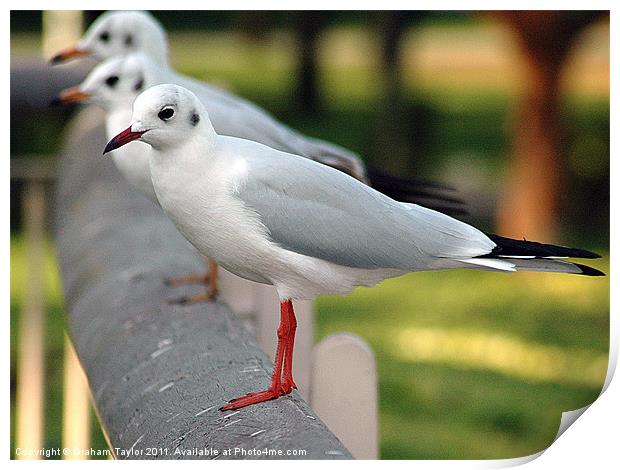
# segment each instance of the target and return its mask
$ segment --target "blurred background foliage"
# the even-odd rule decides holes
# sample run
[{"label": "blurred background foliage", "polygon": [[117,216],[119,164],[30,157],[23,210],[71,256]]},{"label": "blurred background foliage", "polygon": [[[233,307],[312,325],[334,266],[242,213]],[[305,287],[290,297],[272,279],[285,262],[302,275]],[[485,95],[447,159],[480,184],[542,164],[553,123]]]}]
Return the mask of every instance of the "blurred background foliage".
[{"label": "blurred background foliage", "polygon": [[[491,231],[536,240],[532,233],[505,233],[520,228],[501,220],[511,195],[531,205],[511,210],[514,220],[528,228],[527,214],[541,212],[535,230],[565,244],[581,245],[605,255],[593,265],[609,273],[609,17],[603,13],[584,18],[570,11],[557,18],[524,20],[526,25],[541,23],[549,37],[569,37],[570,47],[558,60],[548,44],[530,54],[523,36],[541,37],[533,26],[522,35],[515,19],[492,12],[153,12],[170,33],[172,65],[180,71],[226,88],[257,103],[294,128],[351,148],[373,165],[450,184],[465,197],[472,213],[463,219]],[[317,301],[317,340],[335,331],[353,331],[368,341],[376,352],[380,374],[381,458],[502,458],[522,456],[544,449],[555,436],[562,411],[579,408],[596,399],[606,374],[609,331],[609,280],[547,274],[503,275],[460,271],[408,275],[344,297],[324,297]],[[60,446],[61,364],[64,322],[60,287],[51,242],[46,263],[48,326],[46,446]],[[520,160],[537,173],[537,161],[527,161],[522,149],[536,145],[528,130],[527,99],[540,93],[551,95],[553,128],[559,129],[552,146],[550,182],[520,194],[527,181],[517,178]],[[37,110],[35,114],[11,107],[11,155],[36,155],[56,152],[62,147],[62,129],[72,111]],[[24,247],[20,215],[20,184],[12,184],[11,302],[12,353],[24,282]],[[11,14],[11,63],[41,55],[41,12],[14,10]],[[106,446],[100,432],[93,424],[93,446]],[[557,83],[538,80],[549,68]],[[550,200],[548,212],[540,211],[536,201]],[[100,12],[87,12],[87,23]],[[555,60],[562,66],[545,67]],[[543,81],[542,93],[534,88]]]}]

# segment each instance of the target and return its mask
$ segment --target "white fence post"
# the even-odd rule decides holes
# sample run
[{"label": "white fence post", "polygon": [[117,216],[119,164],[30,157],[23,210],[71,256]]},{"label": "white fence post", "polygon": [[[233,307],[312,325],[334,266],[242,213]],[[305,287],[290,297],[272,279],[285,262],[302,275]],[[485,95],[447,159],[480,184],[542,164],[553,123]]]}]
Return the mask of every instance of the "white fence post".
[{"label": "white fence post", "polygon": [[230,308],[237,316],[244,319],[249,318],[254,318],[256,313],[256,289],[259,285],[250,281],[245,280],[227,271],[219,266],[218,275],[218,285],[220,293],[220,297]]},{"label": "white fence post", "polygon": [[43,12],[43,22],[42,45],[44,58],[49,59],[52,55],[73,44],[81,37],[83,30],[83,12],[80,10],[47,10]]},{"label": "white fence post", "polygon": [[[44,299],[44,253],[46,198],[44,184],[39,180],[34,180],[27,183],[23,202],[26,240],[26,260],[27,264],[25,284],[25,296],[22,300],[23,306],[20,313],[17,342],[17,357],[16,372],[17,376],[16,405],[16,448],[30,450],[39,449],[43,446],[44,408],[44,374],[45,370],[44,351],[45,310]],[[16,458],[40,459],[40,455],[22,456]]]},{"label": "white fence post", "polygon": [[377,459],[379,454],[378,443],[378,398],[376,365],[373,352],[361,338],[347,333],[339,333],[324,338],[316,347],[313,354],[310,395],[310,403],[318,415],[349,450],[355,459]]},{"label": "white fence post", "polygon": [[69,338],[65,334],[64,382],[63,386],[64,392],[62,431],[62,440],[63,448],[72,449],[71,453],[62,456],[64,460],[87,460],[88,456],[81,453],[74,453],[75,450],[86,450],[90,448],[90,394],[86,377]]}]

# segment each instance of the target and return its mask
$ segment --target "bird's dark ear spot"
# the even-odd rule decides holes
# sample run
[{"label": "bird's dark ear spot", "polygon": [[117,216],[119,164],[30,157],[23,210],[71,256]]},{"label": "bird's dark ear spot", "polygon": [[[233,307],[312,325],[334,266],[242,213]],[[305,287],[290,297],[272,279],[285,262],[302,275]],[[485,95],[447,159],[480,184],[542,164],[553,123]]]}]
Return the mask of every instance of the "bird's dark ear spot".
[{"label": "bird's dark ear spot", "polygon": [[125,46],[130,47],[133,45],[134,40],[132,35],[131,34],[127,34],[129,35],[126,35],[124,43],[125,43]]},{"label": "bird's dark ear spot", "polygon": [[192,126],[196,126],[199,122],[200,121],[200,117],[196,111],[194,111],[191,115],[190,121],[192,125]]},{"label": "bird's dark ear spot", "polygon": [[141,91],[144,86],[144,77],[140,77],[134,86],[134,91]]}]

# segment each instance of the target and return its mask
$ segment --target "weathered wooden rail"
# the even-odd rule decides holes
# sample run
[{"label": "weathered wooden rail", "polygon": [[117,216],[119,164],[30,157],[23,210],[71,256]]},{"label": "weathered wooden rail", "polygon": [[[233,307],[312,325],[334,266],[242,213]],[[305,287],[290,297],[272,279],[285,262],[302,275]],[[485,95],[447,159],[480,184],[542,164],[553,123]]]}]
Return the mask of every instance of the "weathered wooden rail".
[{"label": "weathered wooden rail", "polygon": [[57,252],[61,269],[70,334],[87,376],[97,413],[111,448],[117,458],[295,458],[318,459],[351,458],[350,454],[296,392],[287,397],[233,412],[223,413],[217,410],[229,399],[244,393],[264,388],[268,384],[272,365],[253,337],[223,303],[178,306],[168,304],[167,300],[185,293],[164,285],[164,277],[199,271],[203,266],[197,252],[183,239],[158,207],[129,188],[117,173],[110,159],[100,156],[105,142],[101,112],[88,108],[68,128],[69,139],[59,167],[55,205]]}]

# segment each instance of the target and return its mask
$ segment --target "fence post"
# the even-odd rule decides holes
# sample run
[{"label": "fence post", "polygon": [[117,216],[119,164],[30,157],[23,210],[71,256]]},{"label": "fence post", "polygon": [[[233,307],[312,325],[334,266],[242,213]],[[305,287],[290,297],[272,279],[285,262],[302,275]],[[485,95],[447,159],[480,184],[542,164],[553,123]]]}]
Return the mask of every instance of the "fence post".
[{"label": "fence post", "polygon": [[317,413],[325,422],[331,431],[335,433],[356,459],[377,459],[379,455],[378,442],[378,402],[377,375],[374,355],[369,346],[359,337],[345,332],[326,337],[316,346],[313,355],[310,402]]},{"label": "fence post", "polygon": [[76,42],[81,37],[83,30],[83,13],[79,10],[45,10],[43,13],[43,28],[42,39],[43,55],[45,59],[49,59],[52,55]]},{"label": "fence post", "polygon": [[218,275],[218,280],[221,298],[231,309],[235,314],[241,318],[248,319],[255,319],[256,311],[256,289],[258,285],[253,282],[245,280],[231,273],[220,267]]},{"label": "fence post", "polygon": [[[42,262],[44,258],[45,196],[44,182],[35,178],[26,184],[24,200],[24,213],[26,240],[26,250],[25,297],[23,301],[23,309],[20,316],[18,332],[16,409],[16,448],[28,450],[41,449],[43,442],[44,400],[44,337],[45,319],[43,299],[44,276]],[[40,456],[22,456],[16,457],[38,459]]]},{"label": "fence post", "polygon": [[[68,337],[65,334],[64,348],[65,352],[64,363],[64,380],[63,384],[64,394],[62,433],[62,440],[63,448],[75,450],[89,449],[90,445],[90,396],[87,381],[74,349]],[[85,460],[89,458],[79,453],[70,452],[62,458],[68,460]]]}]

